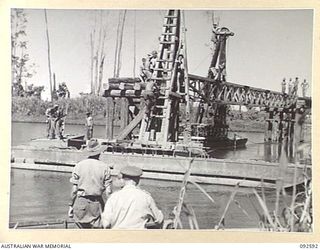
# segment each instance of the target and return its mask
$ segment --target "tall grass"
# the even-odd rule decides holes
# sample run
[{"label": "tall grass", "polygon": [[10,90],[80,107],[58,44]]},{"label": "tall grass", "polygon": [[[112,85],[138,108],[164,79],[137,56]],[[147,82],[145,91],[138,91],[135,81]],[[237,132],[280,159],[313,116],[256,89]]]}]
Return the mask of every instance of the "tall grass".
[{"label": "tall grass", "polygon": [[[263,180],[261,180],[261,188],[253,188],[251,194],[246,194],[252,206],[253,210],[259,218],[257,228],[263,231],[286,232],[311,232],[313,220],[312,211],[312,190],[311,177],[307,175],[307,170],[304,174],[304,182],[297,193],[296,182],[297,177],[295,173],[292,184],[291,199],[285,190],[284,185],[284,179],[288,165],[288,159],[284,153],[280,156],[279,167],[279,178],[277,179],[275,189],[274,189],[276,200],[273,208],[267,205],[272,202],[266,198]],[[192,171],[191,160],[184,177],[177,206],[173,209],[171,221],[166,224],[167,228],[183,228],[181,217],[186,215],[190,230],[199,228],[196,216],[191,205],[185,203],[184,198],[187,192],[187,184],[190,183],[199,189],[210,201],[213,205],[215,203],[214,199],[198,184],[189,179]],[[249,219],[255,216],[255,214],[249,214],[240,204],[235,198],[239,190],[239,182],[230,194],[228,201],[218,222],[215,227],[217,230],[225,228],[226,218],[229,211],[231,204],[235,204],[238,209]],[[297,161],[295,171],[297,174]],[[296,153],[300,152],[298,147]],[[282,206],[279,205],[282,200]],[[211,208],[208,205],[208,210]]]},{"label": "tall grass", "polygon": [[[68,99],[61,99],[55,102],[59,105],[67,109],[68,118],[73,119],[77,119],[81,117],[85,117],[88,110],[92,111],[94,116],[103,117],[106,103],[104,97],[89,95]],[[45,120],[45,112],[47,108],[52,107],[53,103],[46,101],[40,99],[35,97],[12,97],[12,107],[11,112],[13,116],[18,117],[24,118],[31,117],[37,117],[41,119]]]}]

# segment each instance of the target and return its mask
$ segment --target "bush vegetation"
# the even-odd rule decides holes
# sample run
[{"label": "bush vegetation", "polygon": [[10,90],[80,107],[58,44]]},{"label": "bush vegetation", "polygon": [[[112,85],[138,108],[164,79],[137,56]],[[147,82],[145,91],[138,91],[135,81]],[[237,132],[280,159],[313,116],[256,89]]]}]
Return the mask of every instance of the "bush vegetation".
[{"label": "bush vegetation", "polygon": [[[104,116],[105,98],[97,96],[90,95],[86,95],[80,97],[68,99],[61,99],[55,102],[54,103],[62,107],[67,111],[68,116],[68,122],[73,123],[83,123],[87,111],[92,111],[95,118],[99,119],[99,118],[103,119]],[[15,121],[34,121],[38,122],[41,121],[45,121],[45,112],[47,108],[52,107],[53,103],[34,97],[12,97],[12,110],[11,108],[12,119]]]},{"label": "bush vegetation", "polygon": [[[67,123],[82,124],[86,116],[86,112],[90,110],[93,112],[94,119],[96,124],[104,125],[104,113],[106,102],[104,97],[92,95],[82,95],[81,97],[66,99],[60,99],[54,102],[67,109]],[[42,100],[36,97],[12,97],[12,120],[15,121],[38,122],[45,122],[45,113],[46,109],[52,106],[52,103],[47,101]],[[249,110],[246,112],[242,112],[234,110],[229,110],[228,115],[228,123],[230,127],[230,131],[264,131],[265,123],[265,113],[254,110]],[[119,107],[116,102],[115,109],[115,124],[117,124],[119,120]]]}]

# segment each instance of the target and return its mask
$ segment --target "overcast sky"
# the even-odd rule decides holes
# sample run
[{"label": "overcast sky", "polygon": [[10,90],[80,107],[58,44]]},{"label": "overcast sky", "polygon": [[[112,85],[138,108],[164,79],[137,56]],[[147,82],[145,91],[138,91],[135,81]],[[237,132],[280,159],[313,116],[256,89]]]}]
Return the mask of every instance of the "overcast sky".
[{"label": "overcast sky", "polygon": [[[227,27],[236,34],[229,38],[227,46],[227,80],[231,82],[280,91],[280,83],[283,77],[306,79],[311,83],[312,71],[312,62],[313,10],[220,10],[215,12],[215,17],[219,17],[221,26]],[[47,10],[51,48],[52,72],[56,73],[57,82],[66,82],[73,98],[81,92],[90,92],[90,35],[94,22],[95,10]],[[137,75],[141,58],[153,50],[158,48],[158,38],[161,33],[165,10],[143,11],[139,10],[133,11],[127,11],[123,43],[121,76],[133,76],[133,41],[134,23],[136,18],[137,70]],[[209,45],[211,34],[211,19],[206,11],[193,10],[185,12],[187,32],[187,42],[189,73],[206,77],[211,58]],[[37,63],[36,74],[29,83],[45,86],[44,98],[49,98],[49,83],[44,11],[39,9],[30,9],[26,11],[28,22],[27,30],[28,50],[32,62]],[[104,10],[104,19],[108,28],[105,70],[103,82],[112,77],[118,10]]]}]

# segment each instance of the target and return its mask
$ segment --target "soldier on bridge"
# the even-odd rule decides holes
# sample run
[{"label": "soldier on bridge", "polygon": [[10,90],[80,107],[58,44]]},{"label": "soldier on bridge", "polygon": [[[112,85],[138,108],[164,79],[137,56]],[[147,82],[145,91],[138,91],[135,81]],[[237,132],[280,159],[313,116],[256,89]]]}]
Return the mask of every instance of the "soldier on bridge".
[{"label": "soldier on bridge", "polygon": [[297,77],[296,77],[294,82],[293,83],[292,95],[296,95],[295,96],[299,93],[298,92],[299,78]]},{"label": "soldier on bridge", "polygon": [[308,82],[306,80],[305,78],[301,84],[302,90],[302,96],[305,97],[306,97],[307,89],[308,91],[309,86]]},{"label": "soldier on bridge", "polygon": [[286,82],[286,78],[283,78],[281,85],[282,89],[282,93],[285,94],[286,92],[286,87],[287,83]]},{"label": "soldier on bridge", "polygon": [[293,87],[292,78],[290,78],[288,84],[288,95],[291,95],[292,93]]}]

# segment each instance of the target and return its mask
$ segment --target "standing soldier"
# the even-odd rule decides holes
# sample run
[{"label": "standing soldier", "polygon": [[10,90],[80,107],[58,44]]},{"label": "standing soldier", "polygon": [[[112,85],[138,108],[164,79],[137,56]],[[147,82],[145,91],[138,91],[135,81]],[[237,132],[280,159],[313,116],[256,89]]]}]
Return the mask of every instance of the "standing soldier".
[{"label": "standing soldier", "polygon": [[292,95],[293,85],[292,80],[290,77],[288,84],[288,95]]},{"label": "standing soldier", "polygon": [[149,81],[147,80],[151,79],[151,77],[152,73],[149,70],[149,63],[146,58],[142,58],[142,65],[140,67],[140,80],[141,78],[142,82],[144,82]]},{"label": "standing soldier", "polygon": [[177,92],[179,92],[183,93],[186,91],[183,89],[184,77],[184,56],[181,54],[180,54],[177,59],[176,64],[177,62],[177,73],[178,85]]},{"label": "standing soldier", "polygon": [[145,229],[150,218],[150,216],[159,228],[163,222],[164,217],[161,211],[157,207],[155,202],[149,193],[139,188],[138,186],[140,178],[143,173],[140,168],[132,166],[126,166],[120,170],[121,179],[124,185],[122,189],[112,194],[107,201],[105,207],[104,211],[102,214],[102,223],[104,228],[119,229]]},{"label": "standing soldier", "polygon": [[226,66],[225,62],[224,62],[220,64],[219,67],[219,80],[222,81],[226,81]]},{"label": "standing soldier", "polygon": [[147,81],[144,93],[143,92],[143,97],[145,101],[145,105],[146,109],[145,110],[145,114],[149,117],[154,108],[155,103],[158,93],[158,89],[155,82],[151,80],[150,80],[148,81]]},{"label": "standing soldier", "polygon": [[52,108],[48,108],[46,111],[46,115],[48,123],[47,124],[47,135],[49,139],[55,139],[56,133],[56,121],[58,113],[58,109],[59,107],[56,103]]},{"label": "standing soldier", "polygon": [[305,97],[306,97],[307,89],[308,91],[309,85],[308,83],[305,78],[304,80],[301,84],[302,90],[302,96]]},{"label": "standing soldier", "polygon": [[296,77],[294,83],[293,81],[293,85],[292,94],[296,96],[297,94],[298,96],[298,91],[299,79],[300,78]]},{"label": "standing soldier", "polygon": [[286,92],[286,86],[287,82],[286,84],[286,78],[283,78],[281,85],[282,89],[282,93],[285,94]]},{"label": "standing soldier", "polygon": [[92,112],[89,111],[85,114],[87,115],[86,119],[86,123],[85,123],[87,134],[86,132],[88,142],[91,138],[92,140],[93,134],[93,121]]},{"label": "standing soldier", "polygon": [[76,225],[80,228],[101,228],[101,214],[104,205],[103,194],[104,190],[107,197],[112,193],[111,185],[112,183],[110,168],[106,164],[99,160],[100,155],[105,148],[101,146],[96,139],[91,139],[88,143],[87,149],[88,159],[83,160],[75,165],[70,181],[73,185],[71,195],[71,200],[69,204],[69,210],[68,214],[70,218],[74,218]]},{"label": "standing soldier", "polygon": [[213,47],[212,49],[213,53],[215,52],[217,47],[218,41],[218,35],[217,33],[219,32],[220,28],[217,27],[219,26],[215,23],[213,23],[212,32],[211,40],[213,43]]},{"label": "standing soldier", "polygon": [[65,110],[61,107],[60,107],[57,112],[56,123],[57,128],[55,129],[57,130],[59,134],[59,138],[62,139],[64,138],[65,122],[65,117],[68,115],[63,111]]},{"label": "standing soldier", "polygon": [[152,74],[156,66],[157,55],[157,51],[155,50],[150,53],[152,54],[148,54],[149,62],[149,69]]}]

